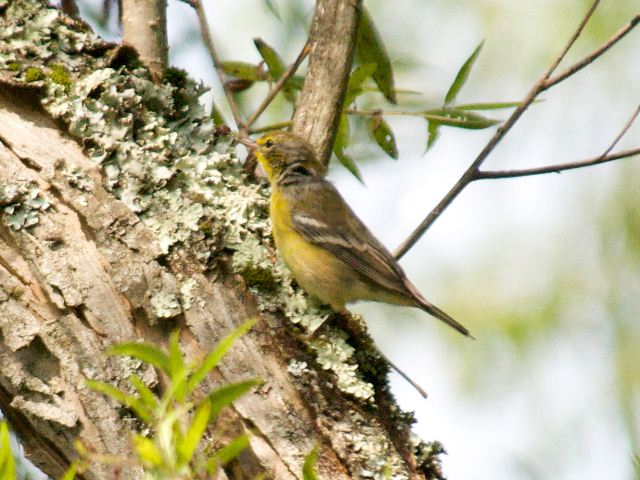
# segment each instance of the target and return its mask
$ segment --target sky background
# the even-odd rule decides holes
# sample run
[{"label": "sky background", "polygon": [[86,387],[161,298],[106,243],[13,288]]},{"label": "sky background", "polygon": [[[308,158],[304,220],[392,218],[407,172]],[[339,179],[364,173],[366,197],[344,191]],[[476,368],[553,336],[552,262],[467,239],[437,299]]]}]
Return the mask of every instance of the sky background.
[{"label": "sky background", "polygon": [[[400,263],[425,296],[467,326],[478,340],[466,339],[419,311],[377,304],[357,304],[352,310],[363,314],[381,350],[431,394],[425,401],[403,380],[393,374],[392,387],[402,407],[416,412],[415,430],[424,440],[441,440],[449,454],[444,457],[444,474],[455,480],[502,480],[523,479],[590,480],[635,478],[632,457],[640,451],[640,200],[638,189],[640,157],[578,171],[528,178],[477,182],[466,189]],[[371,0],[366,2],[394,61],[397,87],[421,92],[400,99],[438,107],[459,67],[483,38],[486,42],[459,102],[520,100],[562,47],[588,7],[585,0],[539,0],[532,2],[505,0]],[[543,96],[544,101],[532,107],[485,163],[487,169],[531,167],[592,157],[604,151],[640,102],[640,32],[634,31],[605,57]],[[423,119],[388,117],[400,149],[399,161],[393,161],[369,143],[359,142],[350,149],[363,173],[364,186],[338,165],[330,171],[330,178],[373,232],[392,250],[405,239],[462,173],[495,131],[443,130],[438,142],[425,156],[426,126]],[[274,0],[280,11],[281,21],[271,14],[262,0],[204,1],[216,44],[222,59],[259,62],[252,38],[261,37],[276,48],[287,61],[292,61],[303,44],[314,3],[307,0]],[[171,0],[169,7],[170,61],[214,88],[202,101],[226,108],[192,10],[185,4]],[[605,0],[567,60],[576,59],[597,47],[638,12],[638,2]],[[620,143],[620,149],[640,146],[640,121],[636,123]],[[287,107],[282,102],[264,116],[261,124],[287,118]],[[243,97],[247,114],[266,92],[259,87]],[[98,5],[80,1],[85,19],[96,15]],[[119,35],[113,17],[102,34],[114,40]],[[506,119],[508,111],[489,112],[495,118]],[[371,97],[371,104],[381,105],[379,97]]]}]

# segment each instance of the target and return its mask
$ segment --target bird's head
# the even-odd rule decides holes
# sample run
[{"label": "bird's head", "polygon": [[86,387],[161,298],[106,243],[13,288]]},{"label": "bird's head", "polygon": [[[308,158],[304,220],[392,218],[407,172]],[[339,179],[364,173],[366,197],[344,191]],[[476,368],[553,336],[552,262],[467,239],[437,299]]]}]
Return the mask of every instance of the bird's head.
[{"label": "bird's head", "polygon": [[301,137],[292,133],[283,131],[266,133],[255,142],[247,141],[241,142],[254,150],[254,154],[264,170],[270,182],[275,182],[284,172],[311,176],[325,176],[325,167],[317,159],[313,148],[310,143]]}]

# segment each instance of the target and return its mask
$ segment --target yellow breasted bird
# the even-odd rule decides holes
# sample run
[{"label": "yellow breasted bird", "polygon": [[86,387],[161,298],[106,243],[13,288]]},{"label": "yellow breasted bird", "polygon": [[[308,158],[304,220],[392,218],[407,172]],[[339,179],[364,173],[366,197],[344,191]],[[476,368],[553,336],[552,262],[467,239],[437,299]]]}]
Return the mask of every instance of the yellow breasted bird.
[{"label": "yellow breasted bird", "polygon": [[267,133],[255,142],[244,140],[240,141],[251,148],[265,171],[272,187],[270,206],[270,214],[275,242],[280,254],[298,282],[307,291],[339,312],[347,303],[358,300],[368,300],[420,308],[465,335],[471,336],[466,328],[444,312],[427,301],[410,281],[391,254],[373,235],[347,204],[335,187],[324,178],[326,168],[317,160],[312,146],[303,138],[288,132]]}]

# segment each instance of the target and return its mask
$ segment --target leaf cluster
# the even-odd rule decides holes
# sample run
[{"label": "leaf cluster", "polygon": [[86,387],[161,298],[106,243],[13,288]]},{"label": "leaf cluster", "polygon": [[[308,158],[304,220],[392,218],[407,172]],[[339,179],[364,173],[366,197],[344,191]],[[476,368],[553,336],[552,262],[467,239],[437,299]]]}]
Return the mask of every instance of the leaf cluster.
[{"label": "leaf cluster", "polygon": [[[175,331],[170,335],[168,352],[149,343],[124,342],[110,348],[107,354],[131,357],[153,366],[167,379],[165,391],[160,397],[150,389],[138,375],[132,375],[128,378],[131,394],[108,383],[89,379],[86,384],[92,389],[110,397],[132,412],[151,431],[150,435],[135,434],[132,438],[133,450],[149,479],[189,479],[207,475],[214,476],[218,469],[238,456],[249,443],[249,434],[244,434],[236,437],[223,447],[210,454],[203,453],[200,445],[207,428],[224,408],[262,382],[256,379],[222,385],[208,393],[203,399],[195,400],[194,393],[209,374],[220,362],[236,340],[247,332],[256,321],[251,318],[226,336],[201,362],[187,362],[179,347],[179,330]],[[123,465],[122,459],[98,455],[78,443],[81,460],[74,463],[65,476],[65,480],[74,478],[76,472],[82,472],[93,460]]]},{"label": "leaf cluster", "polygon": [[[350,78],[337,137],[334,147],[334,152],[339,161],[360,180],[360,175],[355,163],[344,150],[351,143],[349,116],[359,115],[368,117],[365,125],[369,138],[381,148],[391,159],[398,159],[398,148],[394,133],[385,117],[392,116],[418,116],[425,119],[427,126],[427,149],[431,148],[438,138],[441,127],[451,127],[471,130],[484,129],[497,125],[501,122],[477,112],[518,107],[519,102],[498,102],[455,104],[456,98],[469,77],[472,68],[481,50],[483,43],[478,46],[459,69],[445,96],[442,106],[435,108],[425,108],[421,110],[358,110],[355,100],[363,94],[378,91],[389,102],[396,103],[397,93],[417,93],[396,90],[393,85],[393,75],[391,64],[384,48],[371,40],[380,40],[380,36],[371,34],[375,29],[369,15],[363,15],[360,34],[363,38],[362,28],[364,23],[367,41],[358,41],[358,59],[366,59],[371,62],[361,64],[354,69]],[[373,80],[376,89],[368,88],[365,82],[369,79]]]}]

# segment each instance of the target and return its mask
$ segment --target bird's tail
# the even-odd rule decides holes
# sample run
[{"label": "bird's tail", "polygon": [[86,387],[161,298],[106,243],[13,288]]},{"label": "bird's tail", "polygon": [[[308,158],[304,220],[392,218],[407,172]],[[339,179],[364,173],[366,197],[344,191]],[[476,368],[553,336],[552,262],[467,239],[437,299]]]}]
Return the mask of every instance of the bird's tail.
[{"label": "bird's tail", "polygon": [[421,309],[448,325],[462,334],[473,339],[476,339],[470,334],[469,330],[446,313],[426,300],[413,284],[404,276],[403,281],[405,289],[402,293],[404,298],[407,303],[401,303],[406,305],[410,305]]},{"label": "bird's tail", "polygon": [[443,311],[434,305],[430,303],[420,296],[418,298],[419,302],[418,306],[425,311],[434,317],[442,321],[462,334],[470,338],[474,338],[470,333],[468,329],[454,319]]}]

